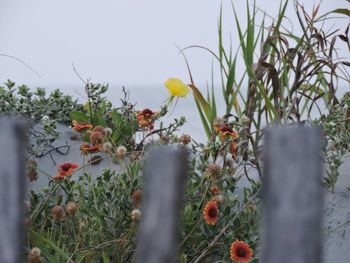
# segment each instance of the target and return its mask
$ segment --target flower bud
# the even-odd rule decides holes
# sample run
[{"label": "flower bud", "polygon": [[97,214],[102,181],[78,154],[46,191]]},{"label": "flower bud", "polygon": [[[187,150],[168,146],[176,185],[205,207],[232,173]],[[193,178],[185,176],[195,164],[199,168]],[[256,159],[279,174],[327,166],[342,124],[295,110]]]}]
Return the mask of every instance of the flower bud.
[{"label": "flower bud", "polygon": [[130,156],[130,160],[133,161],[139,160],[140,154],[139,152],[133,152]]},{"label": "flower bud", "polygon": [[169,143],[170,139],[169,136],[163,134],[160,136],[160,140],[164,143],[166,144]]},{"label": "flower bud", "polygon": [[131,215],[132,220],[135,221],[139,221],[141,217],[142,213],[140,209],[133,209]]},{"label": "flower bud", "polygon": [[111,143],[109,142],[104,142],[102,146],[104,151],[108,153],[110,153],[112,151],[113,147]]},{"label": "flower bud", "polygon": [[124,159],[126,155],[127,151],[126,147],[121,145],[119,147],[118,145],[116,152],[116,156],[120,159]]},{"label": "flower bud", "polygon": [[111,128],[108,127],[104,129],[105,135],[105,136],[110,137],[111,136],[113,132]]},{"label": "flower bud", "polygon": [[59,205],[54,206],[51,210],[51,214],[54,220],[58,220],[63,221],[65,216],[65,213],[63,207]]},{"label": "flower bud", "polygon": [[98,131],[94,131],[92,132],[91,132],[90,136],[90,140],[91,144],[95,145],[101,143],[103,139],[104,135],[102,132]]},{"label": "flower bud", "polygon": [[133,206],[136,208],[140,206],[142,199],[143,195],[142,191],[138,190],[134,191],[136,192],[133,192],[132,196],[133,202]]},{"label": "flower bud", "polygon": [[77,212],[78,208],[78,205],[74,202],[69,202],[66,207],[66,210],[67,214],[72,215],[73,215]]},{"label": "flower bud", "polygon": [[41,250],[39,248],[35,247],[30,251],[30,253],[28,255],[28,263],[41,263],[43,262],[41,256]]},{"label": "flower bud", "polygon": [[210,191],[214,196],[219,194],[220,192],[220,190],[218,186],[215,185],[210,187]]}]

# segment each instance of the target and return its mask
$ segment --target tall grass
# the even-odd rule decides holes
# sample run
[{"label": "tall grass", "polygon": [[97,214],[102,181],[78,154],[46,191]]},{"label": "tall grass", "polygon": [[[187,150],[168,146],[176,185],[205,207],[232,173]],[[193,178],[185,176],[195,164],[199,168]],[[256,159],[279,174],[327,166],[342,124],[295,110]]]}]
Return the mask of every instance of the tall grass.
[{"label": "tall grass", "polygon": [[[349,58],[343,58],[338,55],[336,44],[341,41],[346,43],[346,47],[350,49],[348,33],[349,27],[345,29],[337,29],[330,31],[324,28],[328,20],[339,14],[349,18],[348,9],[337,9],[324,14],[320,14],[320,4],[314,6],[311,13],[307,13],[303,6],[296,1],[281,1],[278,13],[274,18],[269,14],[263,13],[262,18],[258,19],[259,9],[254,1],[251,5],[247,0],[246,9],[246,26],[238,17],[235,5],[231,0],[235,29],[239,41],[237,50],[232,50],[232,44],[227,48],[224,43],[223,28],[223,13],[221,8],[218,26],[218,48],[217,53],[202,46],[192,46],[185,48],[182,52],[190,48],[201,48],[207,50],[218,62],[220,73],[222,96],[225,103],[225,113],[224,118],[227,123],[231,116],[235,116],[240,124],[244,126],[244,132],[242,137],[244,153],[249,149],[248,141],[254,141],[257,147],[261,138],[261,130],[267,124],[293,122],[302,122],[320,117],[338,103],[337,92],[341,84],[349,85]],[[194,82],[188,66],[193,93],[201,120],[208,139],[212,138],[214,133],[213,124],[217,114],[216,99],[213,91],[219,88],[212,85],[205,97]],[[287,8],[294,8],[297,19],[297,25],[302,33],[296,34],[285,26],[289,23],[286,13]],[[237,69],[238,64],[244,64],[244,70]],[[267,25],[267,18],[273,20]]]}]

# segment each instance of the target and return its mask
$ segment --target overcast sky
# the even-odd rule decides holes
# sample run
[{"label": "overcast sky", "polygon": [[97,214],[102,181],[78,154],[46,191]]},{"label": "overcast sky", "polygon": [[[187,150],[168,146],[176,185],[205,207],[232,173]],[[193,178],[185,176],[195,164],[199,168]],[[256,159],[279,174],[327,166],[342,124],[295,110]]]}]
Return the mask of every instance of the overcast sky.
[{"label": "overcast sky", "polygon": [[[175,45],[182,47],[195,44],[205,46],[217,50],[217,24],[221,0],[69,0],[0,0],[0,52],[20,58],[34,68],[41,77],[35,75],[23,65],[8,58],[0,57],[0,83],[9,78],[17,82],[33,85],[62,87],[81,84],[72,69],[72,61],[83,78],[90,78],[96,82],[108,82],[114,85],[139,86],[160,86],[168,77],[173,76],[188,79],[184,62]],[[210,79],[211,57],[198,49],[187,52],[196,81],[203,83]],[[236,34],[229,0],[223,0],[225,33]],[[277,14],[279,0],[257,0],[257,5],[273,16]],[[348,6],[346,0],[324,0],[322,11]],[[234,0],[241,21],[245,21],[245,0]],[[310,10],[313,4],[313,0],[305,0],[306,9]],[[349,21],[344,19],[336,24],[344,27]],[[291,4],[287,15],[293,19]],[[233,45],[237,46],[237,38],[233,37]]]}]

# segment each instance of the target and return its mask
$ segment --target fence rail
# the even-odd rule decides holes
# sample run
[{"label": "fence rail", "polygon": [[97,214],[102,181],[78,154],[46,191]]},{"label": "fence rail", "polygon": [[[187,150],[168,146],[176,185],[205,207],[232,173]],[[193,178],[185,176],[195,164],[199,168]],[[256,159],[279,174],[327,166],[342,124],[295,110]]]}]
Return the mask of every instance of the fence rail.
[{"label": "fence rail", "polygon": [[[265,133],[264,153],[263,202],[263,212],[264,216],[263,225],[261,263],[320,263],[322,254],[321,231],[322,207],[322,193],[321,180],[322,170],[320,148],[322,135],[320,129],[316,127],[303,127],[299,126],[287,127],[283,126],[270,129]],[[148,159],[145,171],[144,208],[144,213],[139,232],[136,256],[136,263],[163,263],[174,262],[177,250],[178,226],[183,202],[184,190],[187,174],[187,154],[182,148],[164,147],[154,148],[148,154]],[[24,144],[25,140],[23,123],[9,117],[0,117],[0,145],[2,152],[0,163],[0,248],[1,263],[14,263],[23,262],[23,230],[25,189],[24,170]]]}]

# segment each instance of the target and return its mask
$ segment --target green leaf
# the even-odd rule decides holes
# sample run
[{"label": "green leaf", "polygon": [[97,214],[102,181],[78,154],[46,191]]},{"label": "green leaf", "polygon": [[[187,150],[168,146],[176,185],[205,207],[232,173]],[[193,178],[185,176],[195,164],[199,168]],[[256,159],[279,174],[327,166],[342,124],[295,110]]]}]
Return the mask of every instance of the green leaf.
[{"label": "green leaf", "polygon": [[[29,238],[33,243],[34,245],[39,247],[42,248],[42,253],[48,261],[49,262],[57,262],[57,257],[59,257],[65,261],[69,260],[69,255],[49,239],[48,239],[43,235],[31,229],[28,229],[27,232]],[[53,261],[50,260],[55,260]]]},{"label": "green leaf", "polygon": [[89,121],[88,115],[87,117],[83,112],[75,111],[74,111],[70,113],[70,115],[71,119],[76,121],[84,123],[88,123]]},{"label": "green leaf", "polygon": [[108,126],[107,125],[106,121],[105,120],[101,114],[99,113],[95,113],[94,118],[94,124],[96,125],[100,125],[104,127]]},{"label": "green leaf", "polygon": [[113,110],[111,115],[113,123],[116,127],[121,127],[122,125],[123,120],[122,119],[121,115],[116,111],[118,110]]},{"label": "green leaf", "polygon": [[113,141],[117,144],[119,144],[119,142],[122,137],[120,133],[116,131],[114,131],[112,135],[112,137]]},{"label": "green leaf", "polygon": [[342,9],[344,8],[338,8],[340,9],[336,9],[332,11],[332,13],[336,13],[345,15],[350,16],[350,9],[344,9],[346,8]]},{"label": "green leaf", "polygon": [[204,115],[200,105],[198,101],[196,99],[195,101],[196,105],[199,113],[200,115],[201,120],[205,131],[208,139],[211,137],[211,132],[209,124],[208,124],[206,119]]},{"label": "green leaf", "polygon": [[104,252],[102,253],[103,263],[110,263],[110,261],[106,253]]}]

